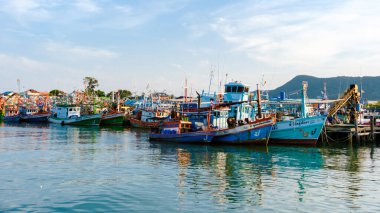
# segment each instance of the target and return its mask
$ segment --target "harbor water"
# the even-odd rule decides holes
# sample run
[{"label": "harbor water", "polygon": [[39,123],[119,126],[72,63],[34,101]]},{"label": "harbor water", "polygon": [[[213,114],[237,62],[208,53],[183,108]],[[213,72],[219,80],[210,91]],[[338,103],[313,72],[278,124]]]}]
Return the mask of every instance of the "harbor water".
[{"label": "harbor water", "polygon": [[325,211],[342,212],[380,212],[380,148],[372,144],[361,146],[350,145],[313,147],[295,147],[273,146],[266,147],[242,146],[223,146],[191,145],[148,142],[148,131],[121,127],[106,128],[98,127],[75,127],[55,125],[11,124],[0,123],[0,212],[97,212],[264,212],[321,212]]}]

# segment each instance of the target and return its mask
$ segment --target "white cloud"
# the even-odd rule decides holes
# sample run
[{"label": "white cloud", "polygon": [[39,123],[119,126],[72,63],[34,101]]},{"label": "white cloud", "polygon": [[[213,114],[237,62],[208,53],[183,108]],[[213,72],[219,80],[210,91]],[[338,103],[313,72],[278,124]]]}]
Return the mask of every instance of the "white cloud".
[{"label": "white cloud", "polygon": [[0,91],[13,90],[17,90],[16,80],[18,77],[21,81],[22,89],[26,89],[35,88],[33,89],[48,91],[53,87],[69,91],[78,85],[80,85],[81,78],[72,78],[77,75],[78,70],[68,67],[48,62],[41,61],[26,57],[22,56],[14,56],[0,53],[0,61],[1,79],[8,79],[2,83],[0,87]]},{"label": "white cloud", "polygon": [[48,8],[54,3],[52,2],[41,0],[8,0],[10,1],[5,1],[0,7],[0,11],[13,17],[20,23],[23,24],[27,21],[39,21],[49,19],[51,18],[51,14],[49,13]]},{"label": "white cloud", "polygon": [[[276,2],[275,7],[271,5],[263,9],[262,5],[257,6],[244,3],[225,8],[216,13],[216,19],[211,25],[213,30],[222,36],[225,41],[234,45],[235,51],[244,52],[256,61],[280,68],[291,69],[296,72],[332,70],[348,76],[361,66],[373,67],[366,63],[375,63],[378,68],[380,64],[380,58],[377,50],[380,49],[380,15],[380,1],[361,1],[351,0],[334,5],[328,1],[321,1],[317,4],[304,4],[300,1],[286,2],[282,3]],[[369,74],[378,74],[378,70],[368,70]],[[333,75],[339,73],[323,73]]]},{"label": "white cloud", "polygon": [[183,70],[183,69],[182,65],[178,64],[172,64],[170,65],[176,69],[181,70]]},{"label": "white cloud", "polygon": [[123,12],[121,13],[132,14],[130,13],[134,10],[133,9],[131,6],[127,5],[116,5],[113,7],[117,10]]},{"label": "white cloud", "polygon": [[84,59],[86,58],[93,59],[98,58],[96,59],[114,58],[118,57],[118,54],[109,50],[96,48],[91,48],[87,47],[77,46],[65,44],[52,43],[48,43],[47,45],[46,43],[46,50],[57,55],[66,57],[67,58],[76,58],[74,59],[80,58]]},{"label": "white cloud", "polygon": [[101,9],[96,3],[91,0],[77,0],[75,5],[76,5],[77,8],[86,12],[93,12],[95,13],[101,11]]}]

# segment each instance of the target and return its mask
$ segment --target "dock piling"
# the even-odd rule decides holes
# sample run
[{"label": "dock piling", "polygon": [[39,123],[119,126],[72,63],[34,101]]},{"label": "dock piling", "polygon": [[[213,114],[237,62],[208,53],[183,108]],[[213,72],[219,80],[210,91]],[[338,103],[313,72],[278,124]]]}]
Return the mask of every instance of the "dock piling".
[{"label": "dock piling", "polygon": [[375,129],[374,131],[375,127],[374,129],[376,122],[375,124],[375,120],[374,116],[370,116],[370,140],[373,141],[375,140]]}]

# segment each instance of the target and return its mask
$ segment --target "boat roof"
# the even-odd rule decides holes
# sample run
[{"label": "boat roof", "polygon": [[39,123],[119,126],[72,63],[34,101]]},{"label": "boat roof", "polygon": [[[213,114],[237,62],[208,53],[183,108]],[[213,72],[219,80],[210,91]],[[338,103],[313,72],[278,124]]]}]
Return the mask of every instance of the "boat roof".
[{"label": "boat roof", "polygon": [[250,86],[241,82],[235,81],[234,82],[230,82],[225,84],[225,86],[239,86],[248,87]]}]

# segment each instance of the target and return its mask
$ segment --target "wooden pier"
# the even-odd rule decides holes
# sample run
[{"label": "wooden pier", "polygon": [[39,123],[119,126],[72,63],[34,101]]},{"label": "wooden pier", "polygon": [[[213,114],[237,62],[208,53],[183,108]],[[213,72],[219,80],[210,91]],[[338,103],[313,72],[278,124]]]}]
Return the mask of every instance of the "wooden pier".
[{"label": "wooden pier", "polygon": [[359,125],[355,126],[355,124],[337,124],[333,125],[326,125],[325,128],[325,136],[327,136],[327,140],[331,140],[339,142],[363,142],[372,141],[374,142],[379,141],[380,137],[379,138],[380,132],[380,126],[370,125]]},{"label": "wooden pier", "polygon": [[[330,123],[340,123],[338,124],[326,124],[324,131],[322,134],[322,141],[347,142],[364,142],[368,141],[377,142],[380,138],[379,139],[380,131],[380,126],[376,126],[376,117],[372,116],[371,115],[369,125],[361,125],[358,123],[360,111],[360,95],[357,84],[352,84],[350,88],[346,90],[339,100],[334,103],[330,108],[328,112],[328,119]],[[349,118],[348,124],[341,124],[342,121],[336,116],[337,112],[342,109],[344,110],[342,112]]]}]

